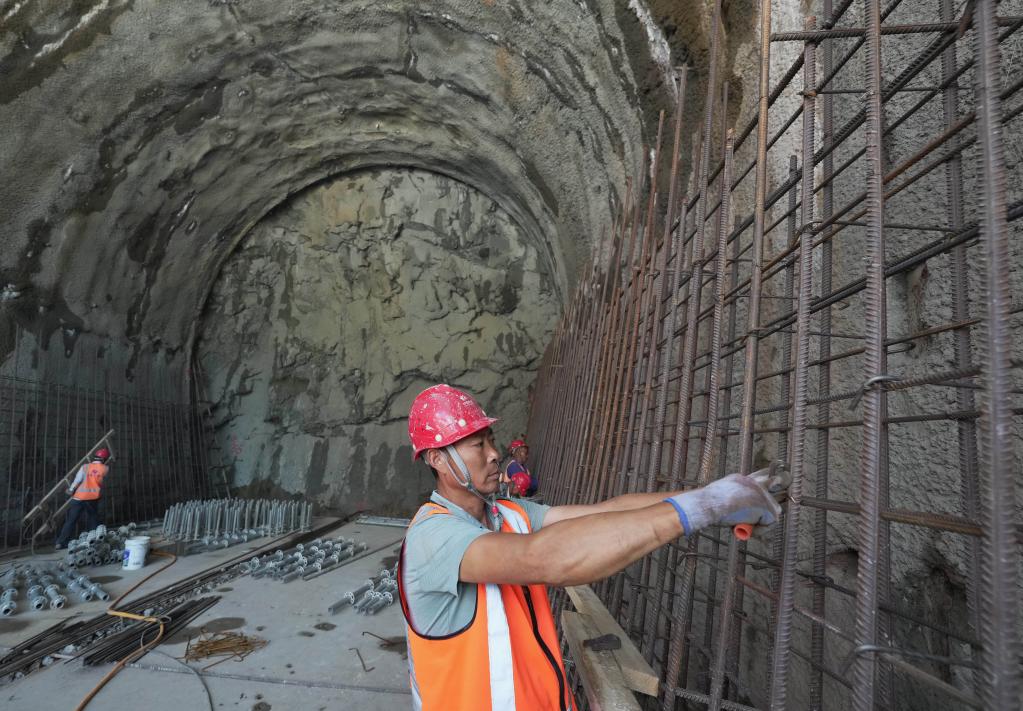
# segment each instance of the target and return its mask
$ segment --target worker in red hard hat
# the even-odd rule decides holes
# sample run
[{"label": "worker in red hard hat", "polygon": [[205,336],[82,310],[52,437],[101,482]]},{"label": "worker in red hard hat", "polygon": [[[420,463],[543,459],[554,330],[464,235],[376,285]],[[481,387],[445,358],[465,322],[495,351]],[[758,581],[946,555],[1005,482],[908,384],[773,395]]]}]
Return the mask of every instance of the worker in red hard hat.
[{"label": "worker in red hard hat", "polygon": [[525,496],[534,496],[539,486],[539,482],[526,465],[529,449],[524,439],[515,439],[508,445],[509,453],[512,457],[505,469],[506,478],[517,488],[520,495]]},{"label": "worker in red hard hat", "polygon": [[415,709],[459,711],[482,709],[506,711],[575,709],[574,699],[565,673],[546,587],[587,584],[609,577],[663,544],[711,525],[771,525],[782,511],[768,490],[775,482],[761,471],[749,476],[729,475],[695,491],[624,495],[593,505],[548,506],[522,499],[498,499],[500,455],[490,427],[498,420],[488,416],[469,394],[446,385],[436,385],[422,392],[413,402],[409,416],[409,434],[415,459],[423,459],[436,476],[436,490],[411,520],[399,557],[398,590],[408,639],[410,678]]},{"label": "worker in red hard hat", "polygon": [[86,530],[92,530],[101,524],[98,508],[103,482],[109,471],[110,451],[106,448],[99,448],[93,452],[88,463],[80,468],[68,489],[68,493],[72,498],[67,511],[64,523],[56,540],[55,549],[63,549],[72,536],[78,519],[84,514],[86,519]]}]

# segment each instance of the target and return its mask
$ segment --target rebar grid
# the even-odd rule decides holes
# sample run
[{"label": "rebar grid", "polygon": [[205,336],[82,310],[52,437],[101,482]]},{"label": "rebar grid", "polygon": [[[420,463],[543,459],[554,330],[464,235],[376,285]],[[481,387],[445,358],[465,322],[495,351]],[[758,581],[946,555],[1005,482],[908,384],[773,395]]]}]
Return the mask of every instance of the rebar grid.
[{"label": "rebar grid", "polygon": [[[687,69],[680,69],[672,145],[662,145],[662,114],[651,166],[640,166],[616,223],[606,231],[543,358],[533,395],[529,436],[548,503],[586,503],[634,491],[675,491],[782,458],[794,474],[783,522],[746,544],[715,528],[657,551],[595,587],[663,679],[660,708],[854,709],[1021,708],[1021,519],[1018,495],[1022,307],[1012,299],[1023,277],[1019,224],[1023,203],[1019,142],[1023,7],[983,0],[821,1],[803,27],[774,28],[769,0],[761,0],[761,60],[758,101],[739,112],[741,129],[726,124],[728,96],[718,78],[725,55],[721,1],[714,8],[701,125],[685,125]],[[692,158],[681,155],[681,134],[695,133]]]},{"label": "rebar grid", "polygon": [[[101,516],[110,524],[147,521],[162,516],[167,506],[183,499],[204,497],[211,493],[206,440],[208,425],[189,401],[179,393],[173,375],[139,367],[133,391],[112,388],[100,373],[103,362],[87,363],[81,345],[73,356],[43,349],[33,334],[14,328],[14,353],[0,372],[0,492],[4,502],[0,522],[0,551],[52,542],[63,517],[50,518],[68,497],[56,495],[43,514],[23,524],[22,519],[106,431],[113,429],[112,446],[115,457],[102,491]],[[72,370],[59,382],[53,374],[58,367],[32,369],[26,364],[75,359],[61,367]],[[39,530],[45,521],[51,525],[48,530]]]}]

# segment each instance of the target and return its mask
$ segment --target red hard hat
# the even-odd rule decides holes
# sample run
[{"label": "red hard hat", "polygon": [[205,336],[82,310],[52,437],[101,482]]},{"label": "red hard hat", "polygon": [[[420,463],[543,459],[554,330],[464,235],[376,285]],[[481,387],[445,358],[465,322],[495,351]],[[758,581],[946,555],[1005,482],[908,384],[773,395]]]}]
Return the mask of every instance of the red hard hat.
[{"label": "red hard hat", "polygon": [[531,481],[529,475],[524,472],[520,471],[513,474],[510,478],[511,481],[523,496],[530,488]]},{"label": "red hard hat", "polygon": [[93,458],[96,459],[106,460],[110,458],[110,453],[108,449],[104,448],[100,448],[93,453]]},{"label": "red hard hat", "polygon": [[499,420],[489,417],[471,396],[446,384],[437,384],[423,391],[415,399],[410,409],[408,427],[409,435],[414,451],[413,459],[417,459],[424,450],[444,447],[491,426]]},{"label": "red hard hat", "polygon": [[520,447],[528,447],[525,441],[521,439],[516,439],[510,443],[508,448],[510,453],[514,453],[515,450]]}]

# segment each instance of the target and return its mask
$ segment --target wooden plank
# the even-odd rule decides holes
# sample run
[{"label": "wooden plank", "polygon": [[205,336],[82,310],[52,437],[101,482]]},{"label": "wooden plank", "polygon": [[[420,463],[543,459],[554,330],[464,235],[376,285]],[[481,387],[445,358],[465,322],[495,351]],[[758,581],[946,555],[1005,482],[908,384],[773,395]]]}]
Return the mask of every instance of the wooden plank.
[{"label": "wooden plank", "polygon": [[611,615],[599,598],[588,585],[565,587],[577,611],[587,616],[598,632],[594,636],[613,634],[619,637],[622,644],[621,648],[612,652],[620,667],[624,678],[629,688],[639,693],[657,697],[659,690],[659,678],[618,623]]},{"label": "wooden plank", "polygon": [[600,635],[585,615],[565,610],[562,614],[562,628],[590,707],[594,711],[642,711],[633,693],[628,688],[622,672],[611,651],[596,652],[583,646],[583,641]]}]

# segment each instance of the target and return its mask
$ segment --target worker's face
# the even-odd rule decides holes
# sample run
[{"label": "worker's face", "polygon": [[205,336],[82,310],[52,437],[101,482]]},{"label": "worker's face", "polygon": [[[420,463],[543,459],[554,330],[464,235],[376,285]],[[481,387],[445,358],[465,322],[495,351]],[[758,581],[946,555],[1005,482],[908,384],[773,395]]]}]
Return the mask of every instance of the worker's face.
[{"label": "worker's face", "polygon": [[528,447],[518,447],[513,454],[514,459],[518,461],[521,464],[525,464],[526,460],[528,456]]},{"label": "worker's face", "polygon": [[454,447],[465,463],[475,487],[481,494],[488,495],[497,491],[499,487],[501,473],[499,466],[500,454],[495,444],[492,431],[488,428],[480,432],[469,436],[455,443]]}]

